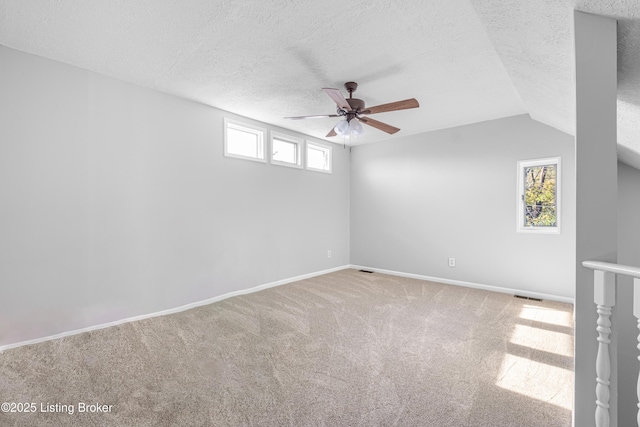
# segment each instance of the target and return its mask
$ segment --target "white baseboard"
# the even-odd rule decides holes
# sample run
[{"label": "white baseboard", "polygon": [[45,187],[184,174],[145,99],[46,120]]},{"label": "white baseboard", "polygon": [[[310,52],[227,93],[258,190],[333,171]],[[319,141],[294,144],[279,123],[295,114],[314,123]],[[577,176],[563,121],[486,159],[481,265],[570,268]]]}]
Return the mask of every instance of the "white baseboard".
[{"label": "white baseboard", "polygon": [[180,312],[226,299],[231,297],[253,293],[262,290],[326,274],[333,272],[350,268],[349,264],[342,266],[329,269],[306,274],[269,283],[260,285],[250,288],[231,292],[204,300],[191,303],[181,306],[157,312],[131,317],[111,322],[95,325],[80,329],[65,332],[57,334],[11,344],[0,346],[0,353],[6,350],[26,345],[36,344],[47,341],[66,337],[78,334],[136,321]]},{"label": "white baseboard", "polygon": [[429,281],[472,288],[480,289],[490,291],[524,296],[567,303],[574,305],[575,301],[573,298],[566,297],[555,295],[516,289],[506,288],[469,282],[414,274],[363,266],[353,265],[348,266],[353,269],[373,271],[380,273]]},{"label": "white baseboard", "polygon": [[11,344],[0,346],[0,353],[6,350],[26,345],[34,344],[118,325],[136,321],[180,312],[226,299],[231,297],[253,293],[262,290],[322,275],[349,268],[367,270],[392,275],[436,282],[503,293],[513,294],[573,304],[575,299],[554,295],[480,284],[476,283],[401,272],[357,265],[346,265],[285,279],[242,290],[235,291],[218,296],[174,308],[152,313],[131,317],[111,322],[91,326],[84,328]]}]

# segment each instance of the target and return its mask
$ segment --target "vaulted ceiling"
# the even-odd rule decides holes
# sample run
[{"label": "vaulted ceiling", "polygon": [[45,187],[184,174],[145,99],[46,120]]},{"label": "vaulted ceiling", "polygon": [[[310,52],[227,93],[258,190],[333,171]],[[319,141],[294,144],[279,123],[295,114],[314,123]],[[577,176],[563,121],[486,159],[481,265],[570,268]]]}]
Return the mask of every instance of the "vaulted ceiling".
[{"label": "vaulted ceiling", "polygon": [[[341,88],[346,80],[360,83],[355,96],[370,106],[415,97],[421,103],[419,109],[376,114],[375,118],[403,129],[395,137],[520,114],[528,114],[534,119],[574,135],[573,9],[618,18],[618,130],[619,158],[640,169],[640,53],[640,4],[634,0],[437,0],[326,0],[322,1],[288,0],[116,0],[110,1],[64,0],[0,0],[0,45],[49,58],[321,138],[334,126],[336,118],[295,121],[282,119],[287,116],[335,113],[335,103],[320,90],[324,87]],[[371,142],[389,138],[387,134],[369,127],[356,143]],[[338,136],[327,140],[342,142]]]}]

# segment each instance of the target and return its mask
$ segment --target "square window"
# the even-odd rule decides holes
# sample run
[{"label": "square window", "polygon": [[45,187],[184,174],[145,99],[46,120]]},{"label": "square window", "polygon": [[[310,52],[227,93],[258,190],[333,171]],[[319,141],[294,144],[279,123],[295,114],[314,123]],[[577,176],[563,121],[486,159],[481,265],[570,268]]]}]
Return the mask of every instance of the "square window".
[{"label": "square window", "polygon": [[518,232],[560,233],[560,181],[561,175],[560,158],[544,159],[518,162]]},{"label": "square window", "polygon": [[301,155],[302,153],[301,147],[302,143],[301,139],[282,134],[271,132],[271,164],[300,168],[302,167]]},{"label": "square window", "polygon": [[332,152],[330,146],[322,145],[317,143],[307,142],[306,157],[306,166],[308,170],[321,171],[319,172],[331,173],[332,167]]},{"label": "square window", "polygon": [[265,130],[257,127],[233,121],[226,118],[224,120],[224,155],[228,157],[232,157],[264,162],[266,163],[264,141]]}]

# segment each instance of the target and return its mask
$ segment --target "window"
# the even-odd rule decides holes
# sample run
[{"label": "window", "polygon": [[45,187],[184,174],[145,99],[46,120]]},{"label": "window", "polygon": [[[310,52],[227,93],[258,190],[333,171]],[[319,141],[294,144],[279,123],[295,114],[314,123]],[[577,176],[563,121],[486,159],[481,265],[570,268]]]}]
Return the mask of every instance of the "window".
[{"label": "window", "polygon": [[332,157],[331,147],[323,145],[317,143],[307,142],[306,157],[306,166],[308,170],[320,171],[321,172],[331,173],[332,164]]},{"label": "window", "polygon": [[271,163],[279,165],[301,168],[302,166],[301,156],[302,152],[302,139],[297,138],[275,132],[271,132]]},{"label": "window", "polygon": [[264,140],[265,130],[260,128],[230,120],[226,118],[224,120],[224,156],[246,159],[263,162],[266,162],[265,151],[265,144]]},{"label": "window", "polygon": [[518,232],[560,233],[560,180],[561,176],[560,157],[518,162]]}]

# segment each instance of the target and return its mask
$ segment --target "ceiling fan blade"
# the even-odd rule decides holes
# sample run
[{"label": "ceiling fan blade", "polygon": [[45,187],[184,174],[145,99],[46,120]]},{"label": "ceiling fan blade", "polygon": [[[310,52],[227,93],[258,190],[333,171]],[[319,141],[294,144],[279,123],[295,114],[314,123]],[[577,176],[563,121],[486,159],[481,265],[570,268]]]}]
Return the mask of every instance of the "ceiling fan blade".
[{"label": "ceiling fan blade", "polygon": [[372,114],[400,110],[415,108],[419,107],[419,102],[414,98],[404,100],[380,105],[368,108],[359,114]]},{"label": "ceiling fan blade", "polygon": [[361,117],[357,117],[360,121],[368,125],[383,131],[389,134],[393,134],[401,130],[400,129],[382,122],[369,118]]},{"label": "ceiling fan blade", "polygon": [[332,128],[330,132],[325,136],[328,137],[332,137],[337,135],[336,131],[335,133],[335,128]]},{"label": "ceiling fan blade", "polygon": [[314,115],[300,116],[288,117],[284,117],[284,119],[298,120],[305,119],[311,119],[324,118],[339,117],[338,115],[334,114],[330,115]]},{"label": "ceiling fan blade", "polygon": [[339,89],[329,88],[323,88],[322,90],[330,97],[334,100],[338,107],[344,110],[351,111],[351,107]]}]

